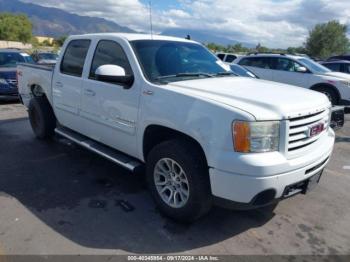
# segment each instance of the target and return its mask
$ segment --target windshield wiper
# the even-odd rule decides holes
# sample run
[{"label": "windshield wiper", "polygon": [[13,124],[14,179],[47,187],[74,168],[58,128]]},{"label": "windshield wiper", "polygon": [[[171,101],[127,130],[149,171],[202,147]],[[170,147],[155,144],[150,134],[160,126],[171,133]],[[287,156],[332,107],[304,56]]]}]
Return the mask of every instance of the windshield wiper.
[{"label": "windshield wiper", "polygon": [[159,76],[154,79],[156,80],[160,80],[168,78],[186,77],[202,77],[200,76],[209,77],[213,77],[213,75],[211,74],[200,72],[196,72],[198,73],[180,73],[172,75]]},{"label": "windshield wiper", "polygon": [[230,75],[234,76],[238,76],[239,75],[233,72],[228,71],[224,72],[220,72],[214,75],[217,76],[232,76]]}]

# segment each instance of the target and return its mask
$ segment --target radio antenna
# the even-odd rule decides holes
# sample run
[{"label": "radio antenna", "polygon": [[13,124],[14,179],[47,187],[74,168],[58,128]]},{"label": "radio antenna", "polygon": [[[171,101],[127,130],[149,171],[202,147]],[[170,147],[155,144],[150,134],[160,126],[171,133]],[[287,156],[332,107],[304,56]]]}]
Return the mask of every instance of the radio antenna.
[{"label": "radio antenna", "polygon": [[149,12],[150,26],[150,30],[151,38],[153,41],[153,28],[152,13],[152,1],[150,0],[149,3]]}]

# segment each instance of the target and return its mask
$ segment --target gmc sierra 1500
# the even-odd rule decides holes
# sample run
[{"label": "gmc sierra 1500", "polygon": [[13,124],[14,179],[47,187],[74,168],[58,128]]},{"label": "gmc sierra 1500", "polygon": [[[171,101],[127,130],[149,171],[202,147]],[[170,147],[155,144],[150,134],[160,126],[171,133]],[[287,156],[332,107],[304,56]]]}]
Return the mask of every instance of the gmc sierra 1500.
[{"label": "gmc sierra 1500", "polygon": [[171,37],[136,34],[94,34],[68,37],[55,67],[18,65],[19,89],[22,102],[28,107],[30,122],[36,136],[41,139],[48,138],[57,133],[102,156],[130,170],[145,166],[149,189],[159,209],[172,218],[183,221],[192,221],[207,212],[214,202],[242,209],[262,207],[298,193],[304,193],[317,184],[330,157],[334,143],[334,131],[329,127],[331,103],[324,94],[287,85],[251,78],[238,77],[222,62],[203,46],[193,41]]}]

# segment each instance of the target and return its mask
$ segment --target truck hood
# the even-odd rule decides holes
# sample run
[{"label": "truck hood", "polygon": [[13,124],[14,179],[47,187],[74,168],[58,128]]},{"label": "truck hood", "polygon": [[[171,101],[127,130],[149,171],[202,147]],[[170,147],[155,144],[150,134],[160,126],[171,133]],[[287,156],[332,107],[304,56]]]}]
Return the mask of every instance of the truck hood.
[{"label": "truck hood", "polygon": [[303,115],[311,114],[331,106],[327,97],[320,93],[302,88],[278,83],[274,82],[257,79],[241,77],[223,77],[221,78],[210,78],[175,82],[168,84],[169,89],[188,95],[210,101],[216,102],[230,107],[237,108],[249,113],[254,116],[256,120],[277,120],[286,119]]}]

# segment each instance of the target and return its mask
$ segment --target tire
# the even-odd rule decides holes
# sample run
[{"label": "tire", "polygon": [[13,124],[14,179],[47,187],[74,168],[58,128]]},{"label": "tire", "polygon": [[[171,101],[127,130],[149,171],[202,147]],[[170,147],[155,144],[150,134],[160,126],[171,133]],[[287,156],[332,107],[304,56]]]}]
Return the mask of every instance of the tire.
[{"label": "tire", "polygon": [[51,106],[48,101],[45,97],[35,97],[31,99],[28,109],[30,123],[33,131],[35,135],[38,139],[49,139],[54,135],[54,131],[56,127],[56,119],[53,111]]},{"label": "tire", "polygon": [[326,86],[322,86],[317,88],[314,90],[322,93],[326,95],[332,104],[333,105],[337,105],[339,101],[337,93],[331,88]]},{"label": "tire", "polygon": [[[168,217],[180,222],[189,223],[194,221],[208,212],[212,205],[212,197],[209,179],[208,168],[205,160],[200,151],[195,144],[186,140],[177,139],[164,142],[154,147],[148,155],[146,169],[146,177],[148,186],[151,194],[161,212]],[[168,187],[174,187],[179,186],[178,192],[173,194],[171,201],[173,203],[167,203],[164,199],[168,199],[171,193],[168,188],[162,195],[159,190],[164,186],[156,186],[156,181],[160,183],[165,183],[165,176],[159,175],[159,170],[163,170],[170,172],[166,167],[169,162],[173,161],[173,174],[181,174],[180,168],[185,174],[177,177],[179,180],[177,185],[168,185]],[[171,174],[167,183],[176,183],[175,179],[170,182]],[[175,199],[179,202],[181,204],[176,206]],[[164,178],[162,182],[160,178]],[[183,181],[187,180],[187,184]],[[160,166],[165,168],[161,169]],[[188,189],[186,194],[186,189]]]}]

